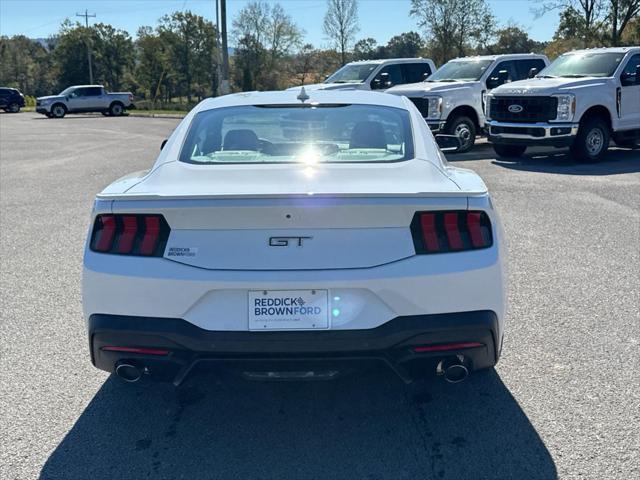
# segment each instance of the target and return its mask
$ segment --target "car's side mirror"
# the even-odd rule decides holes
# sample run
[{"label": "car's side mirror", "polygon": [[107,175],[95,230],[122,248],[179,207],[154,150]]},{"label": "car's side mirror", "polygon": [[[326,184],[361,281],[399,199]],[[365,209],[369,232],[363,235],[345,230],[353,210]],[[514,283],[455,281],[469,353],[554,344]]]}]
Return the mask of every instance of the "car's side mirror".
[{"label": "car's side mirror", "polygon": [[492,89],[502,85],[507,82],[508,78],[508,70],[500,70],[497,76],[488,78],[487,83],[487,89]]},{"label": "car's side mirror", "polygon": [[389,79],[389,74],[387,73],[382,73],[376,77],[372,82],[371,87],[373,89],[383,89],[390,88],[392,85]]},{"label": "car's side mirror", "polygon": [[528,78],[532,78],[536,76],[538,73],[539,72],[537,68],[533,67],[529,70],[528,74]]},{"label": "car's side mirror", "polygon": [[160,149],[161,151],[164,148],[168,140],[169,139],[164,139],[161,144]]},{"label": "car's side mirror", "polygon": [[636,85],[640,84],[640,65],[637,65],[636,68],[635,73],[626,72],[621,75],[621,86],[629,86]]},{"label": "car's side mirror", "polygon": [[441,151],[445,153],[450,152],[455,152],[459,150],[461,146],[461,141],[459,137],[455,135],[444,135],[440,134],[435,136],[436,143],[437,143]]}]

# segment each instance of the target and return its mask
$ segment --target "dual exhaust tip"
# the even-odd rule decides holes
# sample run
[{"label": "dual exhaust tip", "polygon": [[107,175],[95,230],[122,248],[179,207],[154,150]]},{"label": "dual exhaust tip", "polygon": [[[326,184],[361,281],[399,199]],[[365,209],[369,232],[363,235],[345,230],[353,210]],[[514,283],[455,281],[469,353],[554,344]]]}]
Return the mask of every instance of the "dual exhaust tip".
[{"label": "dual exhaust tip", "polygon": [[[436,374],[443,377],[449,383],[459,383],[467,379],[469,372],[468,363],[464,356],[460,355],[449,359],[444,359],[439,362],[436,368]],[[145,371],[134,364],[125,362],[119,362],[116,366],[115,371],[116,375],[125,381],[131,383],[136,382],[140,380]]]}]

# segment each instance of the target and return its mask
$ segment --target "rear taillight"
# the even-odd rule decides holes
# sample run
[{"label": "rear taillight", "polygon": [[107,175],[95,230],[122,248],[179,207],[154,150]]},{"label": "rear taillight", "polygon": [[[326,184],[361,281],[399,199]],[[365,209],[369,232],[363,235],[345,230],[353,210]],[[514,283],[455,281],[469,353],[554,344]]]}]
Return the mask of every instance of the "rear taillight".
[{"label": "rear taillight", "polygon": [[91,250],[98,252],[115,254],[149,256],[162,256],[171,229],[162,215],[131,214],[108,214],[97,216],[94,223],[90,245]]},{"label": "rear taillight", "polygon": [[486,248],[492,246],[493,242],[491,223],[487,214],[482,211],[464,211],[455,211],[417,212],[411,224],[411,228],[415,249],[417,254],[441,253],[461,251]]}]

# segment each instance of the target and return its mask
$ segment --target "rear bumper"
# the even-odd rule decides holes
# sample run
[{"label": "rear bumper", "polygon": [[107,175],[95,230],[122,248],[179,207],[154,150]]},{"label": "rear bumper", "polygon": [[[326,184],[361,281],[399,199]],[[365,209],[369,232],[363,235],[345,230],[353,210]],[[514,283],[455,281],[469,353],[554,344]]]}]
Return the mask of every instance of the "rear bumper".
[{"label": "rear bumper", "polygon": [[[88,331],[92,363],[98,368],[112,372],[117,364],[122,362],[136,365],[154,379],[172,382],[177,385],[196,369],[201,367],[215,369],[258,372],[296,368],[311,369],[324,368],[337,369],[340,373],[360,363],[374,363],[391,369],[406,382],[435,373],[436,367],[440,361],[462,354],[469,368],[473,370],[488,368],[496,364],[500,355],[502,336],[497,314],[487,310],[467,312],[397,317],[376,328],[355,330],[251,332],[247,331],[212,331],[202,329],[184,320],[175,318],[156,318],[93,314],[88,320]],[[152,355],[102,350],[105,346],[142,347],[168,350],[167,355]],[[414,352],[413,347],[439,345],[472,341],[482,345],[469,348],[458,348],[442,351]]]},{"label": "rear bumper", "polygon": [[519,123],[510,123],[491,121],[489,124],[489,141],[497,144],[520,145],[543,146],[550,146],[561,147],[570,146],[578,132],[579,124]]}]

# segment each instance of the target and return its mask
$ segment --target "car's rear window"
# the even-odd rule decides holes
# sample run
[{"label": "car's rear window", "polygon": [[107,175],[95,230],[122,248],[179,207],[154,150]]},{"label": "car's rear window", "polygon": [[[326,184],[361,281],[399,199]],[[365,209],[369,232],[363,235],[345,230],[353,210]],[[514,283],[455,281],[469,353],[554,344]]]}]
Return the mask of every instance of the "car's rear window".
[{"label": "car's rear window", "polygon": [[257,163],[376,162],[395,162],[413,158],[413,142],[408,111],[390,107],[370,105],[302,105],[239,106],[214,109],[198,113],[192,122],[180,155],[180,161],[197,164]]}]

